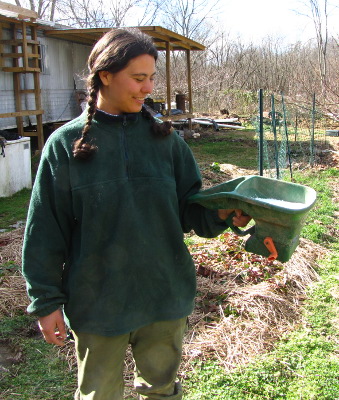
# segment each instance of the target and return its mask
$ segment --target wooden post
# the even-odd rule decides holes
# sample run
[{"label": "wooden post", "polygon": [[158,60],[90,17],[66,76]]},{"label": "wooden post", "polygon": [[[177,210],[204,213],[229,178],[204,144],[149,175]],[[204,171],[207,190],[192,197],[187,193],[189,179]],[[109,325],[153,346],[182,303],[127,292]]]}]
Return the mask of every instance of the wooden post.
[{"label": "wooden post", "polygon": [[1,70],[3,66],[4,67],[5,63],[4,65],[4,57],[2,57],[3,51],[4,51],[3,48],[3,43],[1,41],[3,38],[2,36],[3,32],[3,26],[1,22],[0,23],[0,40],[1,38],[0,42],[0,68]]},{"label": "wooden post", "polygon": [[[22,107],[21,86],[21,75],[17,72],[13,72],[13,85],[14,89],[15,103],[16,111],[18,112],[22,111]],[[16,116],[16,122],[19,136],[24,136],[23,121],[23,116]],[[15,41],[17,38],[17,28],[16,24],[12,24],[12,36]],[[12,63],[13,67],[15,68],[19,67],[19,59],[14,57]],[[18,53],[18,46],[12,46],[12,53]]]},{"label": "wooden post", "polygon": [[171,108],[171,85],[170,66],[170,43],[168,42],[166,42],[166,74],[167,94],[167,115],[170,116]]},{"label": "wooden post", "polygon": [[[35,107],[37,111],[42,109],[41,99],[40,78],[40,71],[33,71],[34,81],[34,85]],[[38,141],[38,148],[40,152],[44,145],[43,127],[42,118],[42,113],[36,114],[36,125]],[[31,37],[33,41],[38,41],[37,30],[37,26],[31,26]],[[33,43],[32,50],[32,54],[38,54],[38,45]],[[34,58],[34,68],[37,69],[39,68],[39,62],[38,58]]]},{"label": "wooden post", "polygon": [[187,67],[187,77],[188,93],[189,111],[190,114],[193,113],[192,91],[191,78],[191,59],[190,57],[191,53],[189,49],[187,51],[186,49]]},{"label": "wooden post", "polygon": [[[188,94],[189,110],[189,114],[192,114],[193,112],[192,94],[191,77],[191,65],[190,50],[188,49],[186,50],[187,66],[187,76]],[[192,119],[190,118],[188,118],[188,127],[190,132],[192,132]]]},{"label": "wooden post", "polygon": [[22,44],[23,62],[23,68],[27,70],[29,68],[28,57],[27,38],[27,27],[25,21],[22,21]]}]

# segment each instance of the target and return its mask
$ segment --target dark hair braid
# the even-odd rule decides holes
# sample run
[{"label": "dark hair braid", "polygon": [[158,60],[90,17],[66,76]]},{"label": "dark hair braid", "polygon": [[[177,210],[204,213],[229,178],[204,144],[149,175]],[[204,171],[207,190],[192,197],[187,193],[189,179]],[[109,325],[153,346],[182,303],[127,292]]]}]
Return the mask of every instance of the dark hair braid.
[{"label": "dark hair braid", "polygon": [[164,137],[169,135],[173,131],[171,122],[169,121],[165,121],[162,123],[157,122],[150,113],[145,107],[142,107],[141,113],[146,119],[150,120],[152,125],[151,126],[152,133],[156,136]]},{"label": "dark hair braid", "polygon": [[89,158],[96,152],[97,148],[92,142],[87,140],[87,135],[90,129],[92,122],[93,117],[96,111],[96,107],[99,87],[99,85],[97,81],[98,77],[92,73],[87,80],[89,91],[88,101],[87,116],[87,120],[85,125],[83,129],[81,138],[75,141],[73,147],[73,154],[76,159],[80,159],[85,160]]}]

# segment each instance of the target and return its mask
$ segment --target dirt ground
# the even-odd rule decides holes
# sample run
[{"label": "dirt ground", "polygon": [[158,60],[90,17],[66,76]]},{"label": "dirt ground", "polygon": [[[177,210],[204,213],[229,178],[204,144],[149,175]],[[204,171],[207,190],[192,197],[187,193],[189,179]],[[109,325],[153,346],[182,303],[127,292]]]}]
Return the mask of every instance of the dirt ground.
[{"label": "dirt ground", "polygon": [[[271,261],[243,250],[244,239],[228,231],[216,239],[199,239],[191,234],[192,244],[188,245],[196,266],[198,287],[195,312],[189,317],[189,327],[184,346],[183,362],[179,373],[183,379],[192,368],[192,361],[199,360],[215,359],[227,370],[247,362],[255,356],[272,348],[276,340],[302,322],[301,305],[305,299],[307,286],[319,279],[315,270],[319,260],[328,252],[325,248],[303,239],[291,259],[283,264],[277,261]],[[25,310],[28,304],[23,278],[17,270],[9,265],[0,278],[0,291],[1,297],[0,316],[15,316],[19,310]],[[23,228],[0,234],[0,264],[5,265],[10,261],[17,265],[21,264],[21,251],[23,236]],[[223,164],[221,168],[222,174],[205,170],[203,176],[206,188],[212,179],[214,184],[250,173],[233,165]],[[319,154],[318,163],[314,168],[321,170],[339,165],[339,137],[330,137],[331,148]],[[0,346],[0,368],[8,368],[9,362],[18,362],[20,350],[11,354],[6,347]],[[70,367],[74,367],[75,359],[71,344],[60,350],[60,356],[67,357]],[[131,386],[133,361],[129,355],[126,359],[127,392]],[[336,199],[339,200],[339,187],[338,180],[332,183]],[[36,331],[36,326],[29,328],[30,335]]]}]

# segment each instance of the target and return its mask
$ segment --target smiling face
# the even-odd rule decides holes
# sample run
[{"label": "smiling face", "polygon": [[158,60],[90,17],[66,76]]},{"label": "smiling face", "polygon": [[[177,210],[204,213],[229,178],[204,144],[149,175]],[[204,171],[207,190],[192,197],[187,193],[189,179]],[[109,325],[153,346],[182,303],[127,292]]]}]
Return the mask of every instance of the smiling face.
[{"label": "smiling face", "polygon": [[100,71],[99,74],[102,84],[99,91],[99,95],[97,105],[98,108],[108,113],[118,115],[124,113],[132,113],[140,111],[147,95],[152,93],[154,85],[155,67],[155,61],[154,57],[146,54],[131,59],[125,68],[116,73],[111,73],[107,71]]}]

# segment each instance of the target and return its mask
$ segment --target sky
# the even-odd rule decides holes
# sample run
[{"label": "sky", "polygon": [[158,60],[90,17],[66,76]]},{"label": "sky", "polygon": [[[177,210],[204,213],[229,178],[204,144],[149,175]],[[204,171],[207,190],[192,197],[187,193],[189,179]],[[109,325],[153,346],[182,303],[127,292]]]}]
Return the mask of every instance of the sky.
[{"label": "sky", "polygon": [[[234,36],[238,36],[247,41],[257,41],[268,35],[275,37],[282,37],[286,42],[294,43],[299,40],[306,41],[315,36],[315,30],[311,19],[299,14],[308,10],[302,3],[308,3],[308,0],[300,1],[302,0],[222,0],[223,3],[221,15],[223,27],[227,30]],[[338,0],[328,0],[332,1],[332,6],[328,6],[330,16],[328,21],[330,26],[329,31],[337,37],[339,36],[339,4]],[[318,0],[320,5],[323,0]]]},{"label": "sky", "polygon": [[[300,40],[304,42],[315,37],[315,30],[311,19],[299,14],[309,12],[304,4],[309,4],[310,0],[220,0],[220,10],[218,17],[223,31],[230,33],[232,37],[239,37],[245,42],[257,42],[268,36],[284,38],[284,43],[294,43]],[[339,0],[328,0],[329,22],[329,32],[336,37],[339,38]],[[15,0],[7,0],[8,3],[15,4]],[[320,5],[326,0],[317,0]],[[205,0],[207,4],[213,0]]]}]

